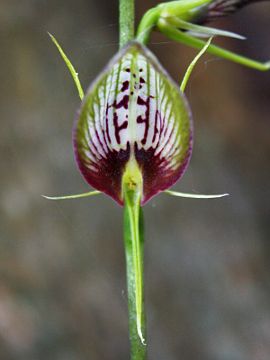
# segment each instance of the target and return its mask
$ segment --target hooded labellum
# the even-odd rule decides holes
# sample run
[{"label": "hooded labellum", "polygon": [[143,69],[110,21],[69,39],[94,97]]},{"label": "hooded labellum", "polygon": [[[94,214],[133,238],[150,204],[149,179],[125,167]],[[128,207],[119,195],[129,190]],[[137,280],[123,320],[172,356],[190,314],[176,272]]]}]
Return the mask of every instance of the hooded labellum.
[{"label": "hooded labellum", "polygon": [[109,195],[123,206],[122,185],[122,177],[129,164],[136,164],[142,175],[142,185],[141,204],[145,204],[150,198],[173,185],[183,174],[188,164],[191,155],[192,145],[191,116],[187,102],[183,94],[169,76],[152,53],[146,48],[137,42],[131,42],[116,55],[101,74],[90,87],[83,101],[74,129],[73,137],[75,154],[78,166],[86,181],[95,188]]}]

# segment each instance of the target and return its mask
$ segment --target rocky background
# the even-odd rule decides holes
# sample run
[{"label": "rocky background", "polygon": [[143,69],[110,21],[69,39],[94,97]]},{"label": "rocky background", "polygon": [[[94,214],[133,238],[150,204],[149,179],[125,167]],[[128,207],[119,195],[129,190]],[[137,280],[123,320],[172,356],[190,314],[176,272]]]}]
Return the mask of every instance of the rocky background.
[{"label": "rocky background", "polygon": [[[79,105],[79,100],[70,76],[46,32],[53,33],[71,58],[86,88],[118,48],[117,0],[1,0],[0,7],[0,231],[0,360],[125,360],[129,358],[124,254],[122,240],[122,210],[108,198],[101,197],[62,202],[51,202],[41,198],[41,194],[59,195],[89,191],[74,164],[71,142],[71,130],[74,116]],[[182,191],[208,193],[230,192],[230,198],[215,200],[188,200],[161,195],[145,206],[146,234],[146,305],[148,314],[149,360],[270,360],[270,236],[269,225],[270,73],[262,73],[206,55],[197,67],[188,86],[187,94],[193,110],[195,127],[195,147],[189,170],[175,188]],[[228,48],[256,59],[270,59],[270,1],[256,4],[214,25],[246,35],[249,41],[222,39],[216,41]],[[196,51],[171,42],[159,35],[154,35],[150,46],[174,78],[179,82]],[[138,19],[145,10],[158,2],[136,0]]]}]

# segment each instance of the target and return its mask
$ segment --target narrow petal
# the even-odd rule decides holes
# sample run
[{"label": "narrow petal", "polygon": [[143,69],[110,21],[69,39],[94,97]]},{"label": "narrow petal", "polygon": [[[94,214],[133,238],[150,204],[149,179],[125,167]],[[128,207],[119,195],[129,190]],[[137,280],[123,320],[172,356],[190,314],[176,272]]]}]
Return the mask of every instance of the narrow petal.
[{"label": "narrow petal", "polygon": [[228,193],[218,194],[212,194],[208,195],[204,194],[186,193],[174,191],[168,190],[166,190],[165,193],[173,196],[186,198],[199,199],[214,199],[229,196],[229,194]]},{"label": "narrow petal", "polygon": [[60,45],[56,39],[52,34],[48,33],[51,39],[57,48],[68,69],[73,79],[78,92],[78,94],[81,100],[82,100],[84,96],[84,92],[81,85],[79,78],[79,76],[71,62],[68,58]]},{"label": "narrow petal", "polygon": [[55,197],[50,196],[42,195],[43,198],[50,200],[64,200],[75,199],[89,197],[94,195],[98,195],[101,193],[98,191],[92,191],[90,192],[84,193],[71,195],[57,196],[53,196]]},{"label": "narrow petal", "polygon": [[120,204],[123,205],[122,192],[122,177],[128,162],[136,160],[143,177],[143,185],[142,204],[146,203],[151,197],[173,185],[181,176],[186,168],[191,155],[192,141],[190,111],[184,96],[178,86],[174,83],[155,57],[148,49],[136,42],[131,42],[115,56],[99,77],[90,87],[85,97],[74,128],[74,147],[77,163],[86,181],[97,190],[105,192]]}]

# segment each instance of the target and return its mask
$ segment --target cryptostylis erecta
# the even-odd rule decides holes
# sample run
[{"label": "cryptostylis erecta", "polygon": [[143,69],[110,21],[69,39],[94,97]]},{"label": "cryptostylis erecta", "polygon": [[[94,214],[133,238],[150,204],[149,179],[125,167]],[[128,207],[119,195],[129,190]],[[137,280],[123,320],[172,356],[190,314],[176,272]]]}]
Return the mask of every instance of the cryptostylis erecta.
[{"label": "cryptostylis erecta", "polygon": [[[75,120],[73,131],[73,144],[76,161],[80,171],[87,183],[97,190],[85,194],[57,197],[46,197],[50,199],[66,199],[79,198],[104,193],[108,195],[124,208],[124,234],[127,268],[131,355],[133,360],[144,360],[146,355],[145,344],[145,320],[143,290],[143,227],[141,206],[148,202],[152,197],[163,191],[176,196],[195,198],[214,198],[226,195],[202,195],[181,193],[167,190],[181,178],[187,168],[191,156],[193,139],[191,111],[184,93],[185,85],[196,62],[204,51],[261,71],[270,70],[270,62],[261,63],[233,53],[211,44],[212,37],[219,35],[243,39],[242,36],[227,31],[201,26],[218,17],[232,13],[253,0],[181,0],[162,3],[146,12],[139,25],[136,39],[132,39],[119,50],[99,76],[93,81],[85,95],[79,81],[78,75],[55,38],[51,37],[61,54],[73,77],[82,103]],[[153,29],[157,29],[171,39],[202,50],[188,68],[181,87],[176,84],[149,49],[145,46]],[[197,38],[209,36],[208,42]]]}]

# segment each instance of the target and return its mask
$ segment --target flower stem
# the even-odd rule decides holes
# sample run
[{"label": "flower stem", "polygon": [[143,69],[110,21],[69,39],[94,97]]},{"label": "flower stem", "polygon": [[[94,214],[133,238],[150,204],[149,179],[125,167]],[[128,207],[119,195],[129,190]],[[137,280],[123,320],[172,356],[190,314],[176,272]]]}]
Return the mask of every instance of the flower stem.
[{"label": "flower stem", "polygon": [[146,360],[145,325],[144,297],[143,293],[144,289],[143,280],[143,247],[144,243],[143,228],[143,213],[140,204],[141,193],[138,187],[132,188],[125,184],[123,188],[124,196],[124,240],[126,257],[127,277],[128,299],[129,321],[129,333],[131,349],[131,360]]},{"label": "flower stem", "polygon": [[[140,204],[142,191],[142,182],[141,175],[133,161],[130,162],[131,167],[126,172],[123,177],[122,189],[124,200],[124,241],[126,260],[127,279],[128,301],[129,323],[129,334],[131,350],[131,360],[146,360],[145,325],[144,296],[143,273],[143,247],[144,243],[143,214]],[[120,48],[130,41],[134,39],[135,0],[119,0],[119,36]]]},{"label": "flower stem", "polygon": [[134,39],[134,32],[135,6],[134,4],[135,0],[119,0],[119,34],[120,48],[122,47],[128,42],[133,39]]}]

